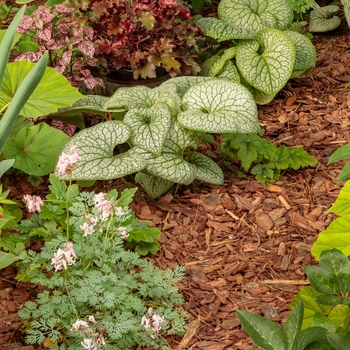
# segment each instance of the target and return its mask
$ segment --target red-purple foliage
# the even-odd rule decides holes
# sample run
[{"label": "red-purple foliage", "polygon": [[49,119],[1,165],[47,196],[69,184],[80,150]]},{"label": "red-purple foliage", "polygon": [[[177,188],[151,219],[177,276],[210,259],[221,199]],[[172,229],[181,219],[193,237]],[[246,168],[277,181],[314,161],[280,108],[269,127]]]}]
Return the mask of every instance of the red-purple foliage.
[{"label": "red-purple foliage", "polygon": [[134,70],[134,78],[156,78],[156,67],[163,67],[172,77],[178,74],[189,75],[196,75],[200,69],[198,64],[195,60],[198,52],[195,37],[199,35],[199,29],[195,26],[194,21],[190,14],[189,8],[179,0],[140,0],[136,1],[124,0],[90,0],[90,9],[93,15],[88,21],[94,29],[98,49],[95,57],[105,60],[108,68],[118,69],[123,68]]}]

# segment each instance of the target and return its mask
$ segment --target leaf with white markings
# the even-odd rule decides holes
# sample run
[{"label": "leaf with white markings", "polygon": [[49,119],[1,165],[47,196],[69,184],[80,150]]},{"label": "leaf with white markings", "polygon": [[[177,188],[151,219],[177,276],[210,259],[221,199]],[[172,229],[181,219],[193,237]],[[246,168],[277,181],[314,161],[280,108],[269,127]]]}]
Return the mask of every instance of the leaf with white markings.
[{"label": "leaf with white markings", "polygon": [[197,84],[189,89],[183,97],[182,106],[184,111],[178,115],[178,121],[183,127],[194,130],[214,133],[255,132],[260,133],[261,131],[257,117],[257,109],[256,104],[252,96],[248,90],[240,84],[221,79],[213,80]]}]

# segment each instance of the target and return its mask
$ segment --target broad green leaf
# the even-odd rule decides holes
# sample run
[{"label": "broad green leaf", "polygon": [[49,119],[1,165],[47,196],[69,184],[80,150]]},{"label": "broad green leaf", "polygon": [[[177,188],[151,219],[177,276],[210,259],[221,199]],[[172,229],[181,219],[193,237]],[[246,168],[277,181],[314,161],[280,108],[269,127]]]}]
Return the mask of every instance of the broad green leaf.
[{"label": "broad green leaf", "polygon": [[182,106],[184,111],[178,115],[178,121],[183,127],[194,130],[213,133],[254,132],[260,133],[261,131],[257,117],[257,106],[252,96],[247,89],[240,84],[222,79],[216,79],[214,80],[205,82],[194,85],[187,91],[183,97]]},{"label": "broad green leaf", "polygon": [[313,321],[313,325],[325,328],[330,333],[335,333],[336,329],[336,328],[333,322],[325,315],[321,313],[317,312],[314,314]]},{"label": "broad green leaf", "polygon": [[283,332],[285,336],[287,347],[287,349],[293,349],[299,332],[300,332],[302,324],[304,312],[303,302],[301,300],[295,307],[290,314],[283,328]]},{"label": "broad green leaf", "polygon": [[23,52],[31,51],[34,52],[38,51],[39,47],[38,43],[30,41],[22,41],[24,40],[20,41],[17,47],[17,48],[20,53]]},{"label": "broad green leaf", "polygon": [[120,197],[117,202],[118,206],[123,207],[125,207],[131,204],[134,196],[137,190],[137,188],[133,188],[129,189],[125,189],[121,192]]},{"label": "broad green leaf", "polygon": [[182,98],[185,93],[191,87],[196,84],[211,80],[213,79],[212,77],[194,76],[181,76],[183,77],[178,77],[172,78],[166,81],[159,86],[161,87],[165,87],[170,84],[171,85],[175,83],[177,85],[178,89],[177,94]]},{"label": "broad green leaf", "polygon": [[235,65],[230,61],[226,61],[226,62],[222,69],[217,76],[219,78],[227,79],[232,81],[235,82],[240,83],[240,76],[238,71]]},{"label": "broad green leaf", "polygon": [[317,163],[317,159],[310,155],[301,147],[296,147],[296,148],[289,150],[289,168],[296,170],[300,169],[300,167],[304,167],[316,165]]},{"label": "broad green leaf", "polygon": [[293,17],[293,13],[287,2],[283,0],[221,0],[218,7],[218,17],[223,21],[235,27],[247,28],[256,32],[266,28],[270,28],[285,29],[292,21]]},{"label": "broad green leaf", "polygon": [[138,146],[158,156],[160,155],[166,138],[172,123],[172,114],[170,109],[166,103],[157,103],[147,109],[133,109],[127,112],[123,120],[130,128],[131,132],[130,141],[134,146]]},{"label": "broad green leaf", "polygon": [[274,99],[275,95],[268,94],[264,92],[259,90],[252,87],[252,89],[249,89],[251,92],[257,104],[262,105],[264,105],[269,103]]},{"label": "broad green leaf", "polygon": [[336,15],[339,11],[339,6],[335,5],[329,5],[322,7],[316,8],[310,12],[309,29],[308,27],[309,32],[325,32],[333,30],[337,28],[341,23],[341,19]]},{"label": "broad green leaf", "polygon": [[331,345],[333,347],[337,350],[344,350],[348,348],[350,343],[350,335],[341,335],[329,333],[325,336],[327,336],[327,339]]},{"label": "broad green leaf", "polygon": [[240,321],[244,329],[256,344],[268,350],[282,350],[287,349],[286,341],[283,333],[279,326],[275,323],[259,315],[249,312],[241,310],[238,310],[237,313]]},{"label": "broad green leaf", "polygon": [[65,202],[67,198],[67,186],[64,182],[59,179],[59,177],[51,173],[49,177],[50,183],[49,187],[51,194],[54,194],[58,200]]},{"label": "broad green leaf", "polygon": [[350,214],[350,181],[347,181],[341,190],[336,200],[333,205],[329,208],[328,212],[332,212],[340,216],[344,216]]},{"label": "broad green leaf", "polygon": [[67,135],[61,131],[51,127],[44,123],[40,123],[30,127],[23,127],[19,132],[16,140],[12,139],[9,139],[4,149],[5,158],[15,158],[14,168],[19,169],[28,174],[38,176],[45,175],[53,171],[62,148],[69,139]]},{"label": "broad green leaf", "polygon": [[283,170],[288,169],[289,165],[289,159],[290,151],[285,145],[279,146],[281,147],[276,148],[275,154],[271,161],[273,163],[274,167],[280,170]]},{"label": "broad green leaf", "polygon": [[326,270],[316,266],[305,266],[305,270],[308,277],[312,285],[318,293],[327,294],[339,294],[340,288],[337,282],[336,277],[334,274]]},{"label": "broad green leaf", "polygon": [[312,246],[311,251],[312,255],[318,260],[322,252],[328,250],[335,248],[339,250],[348,257],[350,254],[350,215],[347,215],[336,219],[330,224],[326,230],[321,232],[316,240]]},{"label": "broad green leaf", "polygon": [[297,335],[296,340],[291,349],[292,350],[296,350],[305,349],[306,346],[316,340],[320,338],[322,335],[327,333],[327,330],[321,327],[318,327],[314,326],[316,327],[311,327],[303,330]]},{"label": "broad green leaf", "polygon": [[155,241],[151,242],[139,242],[135,247],[135,252],[141,256],[145,256],[149,254],[150,253],[154,255],[158,252],[160,245],[158,241]]},{"label": "broad green leaf", "polygon": [[315,297],[315,301],[319,303],[324,305],[335,306],[339,304],[345,304],[350,301],[348,300],[350,299],[346,298],[339,297],[333,294],[325,294],[327,295],[322,295]]},{"label": "broad green leaf", "polygon": [[317,312],[328,315],[332,309],[330,306],[322,305],[317,303],[313,298],[320,295],[314,288],[306,286],[301,288],[301,289],[293,300],[291,304],[292,309],[297,305],[300,300],[303,300],[304,304],[304,317],[302,326],[302,330],[308,327],[312,324],[314,315]]},{"label": "broad green leaf", "polygon": [[201,18],[195,22],[197,26],[202,29],[203,33],[207,36],[212,38],[217,39],[218,42],[236,39],[254,39],[256,34],[251,28],[238,27],[232,24],[228,24],[221,20],[213,17],[209,17],[207,18]]},{"label": "broad green leaf", "polygon": [[293,42],[295,47],[296,54],[294,66],[292,71],[304,71],[310,68],[314,68],[316,65],[316,60],[317,60],[315,47],[309,39],[305,35],[298,33],[294,31],[286,30],[285,33],[289,35]]},{"label": "broad green leaf", "polygon": [[339,175],[338,179],[338,183],[350,178],[350,162],[349,162],[347,163],[346,163],[344,167],[342,169]]},{"label": "broad green leaf", "polygon": [[289,80],[293,70],[296,54],[293,42],[289,36],[281,30],[269,28],[260,31],[257,35],[256,40],[251,40],[239,41],[237,45],[236,64],[240,73],[247,82],[255,88],[270,95],[274,95],[283,88],[287,81]]},{"label": "broad green leaf", "polygon": [[[57,72],[52,67],[46,67],[45,72],[40,81],[20,112],[22,115],[34,118],[56,112],[59,108],[69,106],[82,97],[82,96],[76,88],[73,88],[65,77]],[[16,92],[28,74],[36,64],[23,60],[8,64],[0,94],[0,106],[2,107],[11,101]]]},{"label": "broad green leaf", "polygon": [[226,63],[234,57],[236,53],[236,49],[237,48],[233,47],[231,48],[226,50],[222,52],[222,53],[212,57],[207,61],[205,62],[204,63],[202,67],[201,74],[206,76],[213,77],[217,76],[223,69]]},{"label": "broad green leaf", "polygon": [[250,173],[256,175],[256,179],[263,183],[264,184],[270,182],[274,179],[274,171],[275,167],[274,164],[270,163],[259,163],[261,164],[257,164],[251,169]]},{"label": "broad green leaf", "polygon": [[337,161],[342,160],[348,158],[350,158],[350,143],[347,143],[336,150],[329,158],[327,165],[329,165]]},{"label": "broad green leaf", "polygon": [[220,186],[224,184],[224,176],[222,171],[220,167],[212,160],[206,156],[200,153],[196,152],[190,152],[190,162],[196,166],[196,179],[200,180],[200,181]]},{"label": "broad green leaf", "polygon": [[136,108],[139,109],[146,109],[152,107],[155,103],[162,102],[166,102],[167,98],[177,94],[178,88],[176,84],[171,82],[166,84],[162,84],[158,87],[152,89],[145,86],[124,87],[117,89],[115,93],[104,103],[103,108],[110,110],[121,109],[121,108],[129,110]]},{"label": "broad green leaf", "polygon": [[0,251],[0,270],[10,265],[19,260],[23,259],[23,257],[9,253],[5,253],[7,252]]},{"label": "broad green leaf", "polygon": [[340,327],[344,322],[350,318],[350,310],[349,306],[345,305],[342,305],[337,307],[332,309],[332,310],[329,314],[329,319],[333,322],[336,327]]},{"label": "broad green leaf", "polygon": [[[73,136],[64,147],[63,152],[68,152],[72,146],[77,146],[77,153],[83,158],[72,171],[72,179],[77,180],[105,180],[118,178],[141,170],[146,167],[147,159],[152,155],[139,147],[134,147],[125,152],[115,156],[113,153],[115,146],[125,143],[129,138],[131,133],[129,127],[124,122],[118,121],[107,121],[81,131]],[[60,179],[69,180],[67,175],[60,175]]]},{"label": "broad green leaf", "polygon": [[175,183],[171,181],[166,180],[159,177],[150,175],[143,172],[139,172],[135,177],[135,181],[142,183],[148,196],[149,196],[152,201],[156,198],[157,198],[165,193],[171,189]]}]

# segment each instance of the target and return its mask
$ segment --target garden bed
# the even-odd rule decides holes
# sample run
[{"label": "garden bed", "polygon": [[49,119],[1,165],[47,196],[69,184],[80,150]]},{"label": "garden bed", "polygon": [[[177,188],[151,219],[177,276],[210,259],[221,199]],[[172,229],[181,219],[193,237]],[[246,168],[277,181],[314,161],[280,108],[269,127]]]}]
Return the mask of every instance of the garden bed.
[{"label": "garden bed", "polygon": [[[317,65],[312,74],[289,81],[287,85],[271,103],[259,107],[259,118],[265,137],[277,145],[300,146],[319,160],[318,166],[284,174],[272,185],[264,187],[252,177],[238,179],[238,166],[233,164],[225,170],[225,185],[221,187],[208,186],[202,183],[195,183],[177,194],[173,192],[151,203],[142,193],[133,206],[139,218],[149,220],[162,230],[160,251],[153,259],[157,266],[165,268],[183,265],[187,268],[186,278],[178,285],[186,301],[184,308],[189,312],[192,324],[183,339],[168,339],[172,349],[212,350],[233,349],[247,349],[254,345],[242,329],[235,310],[245,309],[284,323],[290,311],[290,303],[300,288],[308,283],[303,268],[307,264],[313,264],[310,249],[318,234],[327,227],[334,217],[326,211],[335,201],[342,184],[337,184],[337,178],[344,162],[326,166],[330,154],[340,146],[350,141],[350,96],[348,88],[350,84],[350,42],[349,29],[344,22],[339,29],[331,33],[316,35],[313,40],[317,53]],[[27,300],[34,299],[38,290],[34,285],[18,283],[14,280],[15,272],[11,267],[0,271],[0,349],[35,349],[30,346],[25,346],[21,332],[22,324],[16,313]],[[25,178],[8,178],[4,182],[5,189],[11,189],[11,196],[18,200],[34,190]],[[116,181],[98,183],[96,190],[110,190],[116,185]],[[37,195],[47,194],[45,185],[34,188]],[[214,146],[208,145],[215,152],[219,152]]]}]

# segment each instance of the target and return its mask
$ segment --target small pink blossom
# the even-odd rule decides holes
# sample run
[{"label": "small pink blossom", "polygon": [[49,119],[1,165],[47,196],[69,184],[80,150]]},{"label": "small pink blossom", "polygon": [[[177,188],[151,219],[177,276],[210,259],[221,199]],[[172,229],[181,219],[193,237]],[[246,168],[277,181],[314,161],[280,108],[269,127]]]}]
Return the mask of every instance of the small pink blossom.
[{"label": "small pink blossom", "polygon": [[149,308],[147,312],[149,317],[151,317],[152,318],[148,318],[145,314],[142,318],[141,321],[141,326],[145,326],[143,327],[147,330],[150,328],[156,332],[158,334],[161,329],[161,323],[164,322],[164,317],[154,314],[152,316],[153,310],[153,308]]},{"label": "small pink blossom", "polygon": [[27,208],[30,213],[41,212],[41,206],[45,205],[40,197],[41,196],[36,196],[34,195],[32,196],[28,194],[23,197],[26,202],[26,204]]},{"label": "small pink blossom", "polygon": [[122,239],[126,239],[129,235],[127,232],[126,228],[124,227],[119,227],[117,230],[120,234],[122,238]]},{"label": "small pink blossom", "polygon": [[77,257],[73,248],[73,247],[72,243],[68,242],[64,250],[60,248],[54,254],[54,256],[51,261],[51,264],[54,265],[55,271],[56,272],[60,270],[62,270],[62,268],[67,269],[67,265],[74,265]]},{"label": "small pink blossom", "polygon": [[94,340],[91,338],[87,339],[89,338],[84,338],[83,342],[81,342],[81,346],[82,345],[84,349],[91,350],[95,349]]},{"label": "small pink blossom", "polygon": [[88,330],[89,334],[91,331],[91,330],[89,327],[87,322],[79,319],[72,325],[71,331],[76,332],[74,333],[79,333],[81,337],[82,336],[85,335]]},{"label": "small pink blossom", "polygon": [[84,233],[84,237],[87,237],[88,235],[92,235],[94,230],[94,227],[93,226],[88,224],[89,223],[84,223],[84,224],[80,226],[80,228]]},{"label": "small pink blossom", "polygon": [[101,214],[101,220],[104,221],[111,215],[112,211],[112,203],[109,201],[105,199],[105,194],[101,192],[99,194],[95,194],[94,203],[95,206],[98,211],[99,214]]},{"label": "small pink blossom", "polygon": [[82,159],[76,151],[76,146],[72,146],[69,152],[67,153],[62,152],[62,153],[59,158],[57,165],[57,173],[60,175],[66,174],[69,175],[74,167],[76,166],[78,162],[82,160]]},{"label": "small pink blossom", "polygon": [[75,11],[75,9],[61,4],[58,4],[54,6],[54,9],[57,13],[62,14],[69,14]]}]

